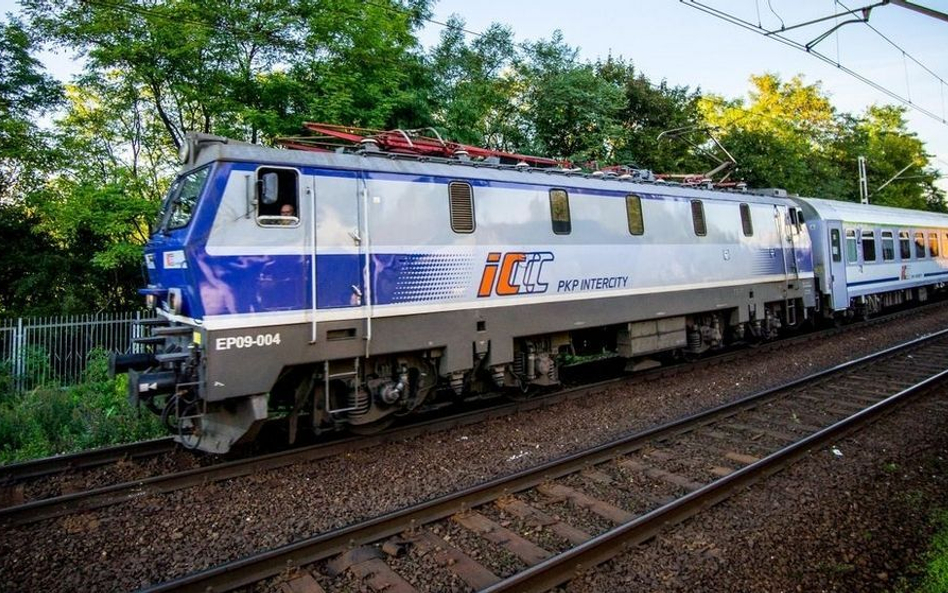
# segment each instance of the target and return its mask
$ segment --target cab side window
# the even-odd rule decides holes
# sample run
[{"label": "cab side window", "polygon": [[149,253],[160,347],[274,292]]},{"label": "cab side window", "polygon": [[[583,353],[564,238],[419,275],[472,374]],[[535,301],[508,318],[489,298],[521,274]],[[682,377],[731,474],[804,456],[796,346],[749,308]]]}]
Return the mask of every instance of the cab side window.
[{"label": "cab side window", "polygon": [[265,226],[283,227],[299,225],[299,175],[297,170],[271,167],[261,167],[256,174],[256,216],[258,224]]}]

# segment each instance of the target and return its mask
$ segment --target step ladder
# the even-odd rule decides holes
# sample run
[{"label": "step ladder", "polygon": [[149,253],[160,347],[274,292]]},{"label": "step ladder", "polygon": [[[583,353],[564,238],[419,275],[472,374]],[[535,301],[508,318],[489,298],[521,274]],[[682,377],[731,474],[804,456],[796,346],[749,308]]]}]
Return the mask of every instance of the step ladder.
[{"label": "step ladder", "polygon": [[361,406],[354,406],[336,409],[332,409],[331,405],[330,382],[335,379],[354,379],[354,389],[357,394],[360,387],[359,376],[360,373],[359,358],[357,357],[352,359],[352,370],[347,370],[335,373],[331,373],[331,367],[332,361],[324,361],[324,384],[325,410],[329,415],[359,410]]}]

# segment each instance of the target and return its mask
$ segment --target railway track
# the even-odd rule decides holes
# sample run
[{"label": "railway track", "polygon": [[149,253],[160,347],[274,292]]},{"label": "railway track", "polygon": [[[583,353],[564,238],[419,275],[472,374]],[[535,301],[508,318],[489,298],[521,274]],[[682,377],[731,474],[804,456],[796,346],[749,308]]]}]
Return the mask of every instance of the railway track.
[{"label": "railway track", "polygon": [[491,592],[548,590],[615,556],[628,546],[645,542],[667,528],[775,473],[816,448],[826,445],[948,379],[948,330],[800,379],[787,385],[533,468],[434,500],[148,588],[147,593],[174,591],[228,591],[279,576],[285,591],[322,592],[320,583],[334,587],[356,582],[386,593],[405,593],[416,590],[405,576],[439,571],[439,590],[457,587]]},{"label": "railway track", "polygon": [[[158,475],[101,486],[91,489],[23,502],[0,508],[0,522],[23,524],[117,504],[142,497],[167,493],[208,483],[235,478],[299,463],[317,460],[404,439],[553,405],[569,400],[587,396],[615,387],[657,380],[797,344],[826,338],[873,324],[880,324],[923,312],[927,307],[898,312],[862,323],[805,334],[792,338],[765,344],[758,348],[732,351],[683,365],[659,368],[628,376],[562,390],[525,401],[500,405],[428,420],[369,437],[350,437],[255,457],[220,462],[179,472]],[[176,448],[174,442],[168,438],[21,463],[0,468],[0,485],[9,489],[30,480],[35,480],[69,471],[81,471],[125,460],[145,459],[168,453]],[[938,303],[928,307],[946,306]]]},{"label": "railway track", "polygon": [[133,460],[157,456],[173,451],[177,446],[172,437],[156,439],[43,458],[0,466],[0,484],[13,484],[72,471],[82,471],[126,460]]}]

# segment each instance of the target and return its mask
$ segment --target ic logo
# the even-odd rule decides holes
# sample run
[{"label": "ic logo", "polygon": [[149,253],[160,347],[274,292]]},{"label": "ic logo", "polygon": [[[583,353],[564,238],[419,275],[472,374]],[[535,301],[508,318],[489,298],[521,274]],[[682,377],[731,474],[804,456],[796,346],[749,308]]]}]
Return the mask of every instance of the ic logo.
[{"label": "ic logo", "polygon": [[554,255],[549,252],[508,252],[504,254],[497,252],[489,252],[487,258],[478,292],[478,297],[489,297],[492,293],[501,296],[507,296],[521,294],[539,294],[547,291],[548,284],[540,281],[543,263],[554,260]]}]

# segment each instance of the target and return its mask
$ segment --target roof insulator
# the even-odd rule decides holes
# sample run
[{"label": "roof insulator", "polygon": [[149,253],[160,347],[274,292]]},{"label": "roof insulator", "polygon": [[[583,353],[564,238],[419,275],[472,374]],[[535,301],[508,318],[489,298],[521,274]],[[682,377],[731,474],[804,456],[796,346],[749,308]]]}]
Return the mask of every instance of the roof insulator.
[{"label": "roof insulator", "polygon": [[377,152],[381,149],[379,149],[378,141],[374,138],[363,138],[359,143],[361,149],[367,152]]}]

